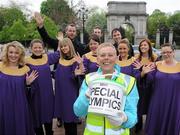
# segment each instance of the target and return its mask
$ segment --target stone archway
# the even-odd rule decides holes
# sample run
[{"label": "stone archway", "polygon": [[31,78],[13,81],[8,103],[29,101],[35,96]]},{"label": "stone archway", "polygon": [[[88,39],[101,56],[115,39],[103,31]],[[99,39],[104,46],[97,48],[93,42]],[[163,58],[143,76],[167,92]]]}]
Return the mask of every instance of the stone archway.
[{"label": "stone archway", "polygon": [[131,44],[135,44],[134,43],[135,29],[133,25],[130,23],[125,23],[120,26],[121,27],[125,30],[125,34],[126,38],[128,38]]},{"label": "stone archway", "polygon": [[107,3],[108,8],[107,19],[107,31],[105,39],[106,41],[111,38],[111,32],[114,28],[118,28],[123,24],[129,24],[133,25],[134,29],[134,44],[138,44],[143,38],[147,37],[147,18],[148,14],[146,12],[146,2],[121,2],[111,1]]}]

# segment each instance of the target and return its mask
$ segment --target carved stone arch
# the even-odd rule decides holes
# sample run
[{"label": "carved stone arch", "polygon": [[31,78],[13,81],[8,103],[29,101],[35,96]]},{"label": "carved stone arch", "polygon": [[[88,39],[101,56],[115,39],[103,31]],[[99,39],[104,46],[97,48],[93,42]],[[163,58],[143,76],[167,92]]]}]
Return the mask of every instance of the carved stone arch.
[{"label": "carved stone arch", "polygon": [[118,28],[120,26],[125,23],[131,24],[133,26],[134,30],[134,43],[137,44],[144,38],[147,37],[147,16],[148,16],[146,12],[146,2],[125,2],[109,1],[107,4],[108,8],[107,17],[107,32],[105,37],[105,41],[111,38],[111,32],[114,28]]},{"label": "carved stone arch", "polygon": [[[131,37],[129,40],[131,44],[134,44],[135,30],[133,23],[134,22],[128,21],[129,22],[125,21],[123,24],[122,23],[120,27],[124,27],[122,28],[126,27],[127,28],[128,25],[132,30]],[[125,30],[126,30],[127,29],[125,29]],[[127,35],[126,34],[126,36],[127,36]]]}]

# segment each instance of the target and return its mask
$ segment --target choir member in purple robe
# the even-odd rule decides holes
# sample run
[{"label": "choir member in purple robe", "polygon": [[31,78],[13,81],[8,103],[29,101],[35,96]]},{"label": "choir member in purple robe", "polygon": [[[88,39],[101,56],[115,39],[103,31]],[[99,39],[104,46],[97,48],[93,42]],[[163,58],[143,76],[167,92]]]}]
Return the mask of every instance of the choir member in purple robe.
[{"label": "choir member in purple robe", "polygon": [[144,67],[143,71],[143,75],[144,74],[148,73],[146,77],[147,81],[147,85],[153,85],[152,94],[152,95],[148,112],[147,117],[145,128],[145,134],[148,135],[179,135],[180,133],[180,80],[180,62],[178,62],[175,58],[175,53],[174,49],[171,44],[167,43],[166,43],[161,46],[162,57],[163,61],[156,62],[156,68],[154,71],[150,72],[152,68],[149,66]]},{"label": "choir member in purple robe", "polygon": [[6,44],[3,50],[2,61],[2,63],[0,63],[0,134],[5,135],[34,135],[34,133],[31,115],[27,99],[27,94],[28,89],[26,89],[26,85],[30,85],[38,76],[37,72],[33,71],[29,74],[28,72],[30,71],[29,67],[25,65],[24,59],[25,55],[25,50],[23,46],[18,42],[17,41],[13,41],[13,42]]},{"label": "choir member in purple robe", "polygon": [[83,72],[77,76],[78,78],[79,87],[81,86],[82,82],[83,81],[85,77],[84,75],[92,72],[96,72],[99,66],[98,65],[97,60],[97,56],[96,51],[98,47],[100,44],[100,37],[96,34],[92,34],[90,37],[89,46],[90,52],[87,53],[82,56],[83,60],[84,70],[85,68],[85,73]]},{"label": "choir member in purple robe", "polygon": [[86,72],[87,73],[96,72],[98,68],[97,60],[97,56],[96,51],[100,43],[100,39],[96,34],[92,34],[90,38],[89,45],[90,52],[85,54],[84,56],[83,54],[83,62]]},{"label": "choir member in purple robe", "polygon": [[[138,123],[136,125],[136,133],[140,132],[142,130],[143,122],[142,116],[147,114],[147,111],[148,109],[151,96],[150,90],[151,88],[151,86],[148,86],[144,85],[146,80],[142,79],[141,79],[137,81],[138,90],[139,94],[138,111]],[[138,67],[140,71],[142,71],[142,67],[151,63],[154,63],[157,59],[157,54],[153,53],[151,44],[150,40],[145,38],[146,39],[141,40],[139,44],[139,54],[135,55],[136,61],[135,60],[133,64],[138,70]],[[146,90],[149,89],[149,91]]]},{"label": "choir member in purple robe", "polygon": [[119,54],[117,63],[121,68],[121,72],[127,74],[136,78],[137,80],[140,76],[140,74],[139,70],[135,69],[137,68],[133,66],[133,62],[135,61],[135,58],[129,55],[130,47],[129,42],[127,38],[125,38],[120,41],[117,50],[118,48],[118,54]]},{"label": "choir member in purple robe", "polygon": [[73,111],[73,105],[77,97],[79,92],[79,88],[77,78],[74,73],[76,69],[81,67],[83,65],[82,61],[78,62],[77,63],[77,59],[75,57],[75,51],[72,43],[70,39],[68,38],[64,38],[63,40],[59,42],[60,48],[60,57],[55,74],[55,110],[54,114],[56,118],[61,118],[64,123],[65,133],[65,135],[77,135],[77,128],[78,116],[77,118]]},{"label": "choir member in purple robe", "polygon": [[56,53],[45,54],[44,51],[44,45],[42,41],[38,39],[33,39],[30,44],[30,48],[32,53],[32,55],[26,58],[26,64],[31,68],[29,69],[38,71],[39,77],[33,82],[32,87],[30,98],[30,106],[32,111],[34,127],[36,134],[36,135],[40,135],[44,134],[43,127],[43,123],[45,128],[45,133],[49,135],[53,135],[52,126],[52,122],[54,114],[54,95],[52,81],[51,74],[50,65],[54,64],[58,61],[60,56],[59,51],[54,52]]}]

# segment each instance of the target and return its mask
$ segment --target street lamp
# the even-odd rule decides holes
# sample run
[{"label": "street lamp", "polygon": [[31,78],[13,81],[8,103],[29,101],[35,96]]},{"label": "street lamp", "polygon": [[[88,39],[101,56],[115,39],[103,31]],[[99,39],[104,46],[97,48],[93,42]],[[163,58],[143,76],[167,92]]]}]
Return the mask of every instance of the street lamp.
[{"label": "street lamp", "polygon": [[88,16],[88,9],[87,9],[84,7],[83,7],[79,9],[78,12],[78,17],[82,22],[82,43],[84,43],[84,39],[85,29],[85,21],[87,20]]}]

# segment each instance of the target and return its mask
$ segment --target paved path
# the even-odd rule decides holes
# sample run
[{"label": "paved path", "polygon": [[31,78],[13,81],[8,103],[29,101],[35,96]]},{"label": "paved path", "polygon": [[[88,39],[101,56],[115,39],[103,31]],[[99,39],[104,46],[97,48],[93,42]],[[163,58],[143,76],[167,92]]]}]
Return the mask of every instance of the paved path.
[{"label": "paved path", "polygon": [[[56,120],[54,120],[53,125],[54,135],[65,135],[64,128],[65,127],[60,127],[59,129],[56,125]],[[78,124],[78,134],[76,135],[83,135],[83,133],[85,125],[85,121],[82,121],[82,124]]]}]

